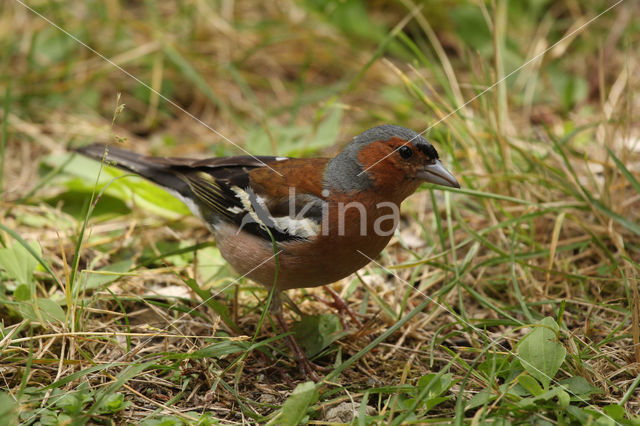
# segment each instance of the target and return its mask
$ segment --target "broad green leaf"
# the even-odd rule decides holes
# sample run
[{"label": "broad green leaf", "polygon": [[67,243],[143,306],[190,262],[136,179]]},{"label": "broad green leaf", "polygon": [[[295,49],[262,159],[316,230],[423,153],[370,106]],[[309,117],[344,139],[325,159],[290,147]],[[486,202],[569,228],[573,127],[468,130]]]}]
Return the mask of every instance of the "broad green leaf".
[{"label": "broad green leaf", "polygon": [[120,411],[131,405],[131,401],[124,401],[124,394],[118,392],[106,396],[103,400],[98,407],[98,412],[102,414],[112,414]]},{"label": "broad green leaf", "polygon": [[558,403],[561,408],[565,408],[569,406],[570,402],[570,396],[566,391],[562,390],[557,394],[558,399]]},{"label": "broad green leaf", "polygon": [[[0,222],[0,229],[8,234],[29,253],[51,276],[51,277],[56,283],[60,287],[62,287],[62,284],[51,267],[42,257],[39,246],[33,247],[20,236],[17,232],[12,229],[7,227]],[[35,289],[32,289],[31,293],[35,295]],[[33,283],[32,286],[36,286]]]},{"label": "broad green leaf", "polygon": [[21,284],[15,289],[14,294],[14,299],[17,301],[27,301],[31,299],[31,292],[30,287],[26,284]]},{"label": "broad green leaf", "polygon": [[336,340],[345,334],[340,332],[342,329],[340,321],[337,316],[330,314],[321,314],[323,315],[303,316],[300,321],[294,324],[293,331],[297,342],[304,350],[308,357],[312,357],[316,355]]},{"label": "broad green leaf", "polygon": [[132,259],[128,259],[105,266],[96,271],[84,271],[84,273],[88,275],[84,284],[83,289],[86,290],[103,287],[107,284],[112,282],[119,278],[123,274],[129,271],[133,263]]},{"label": "broad green leaf", "polygon": [[[189,214],[188,208],[180,201],[158,186],[142,178],[109,166],[101,166],[100,162],[90,159],[78,154],[73,154],[74,156],[65,169],[65,173],[74,177],[65,182],[69,191],[84,193],[88,199],[96,184],[96,179],[100,171],[97,188],[97,193],[104,189],[105,194],[137,206],[142,210],[151,214],[156,214],[167,218],[176,219]],[[45,164],[54,168],[68,161],[68,155],[54,155],[45,158]],[[107,209],[102,209],[105,214],[118,205],[107,199],[109,205]],[[100,199],[95,209],[100,209]]]},{"label": "broad green leaf", "polygon": [[571,393],[577,395],[586,394],[598,388],[593,388],[586,379],[580,376],[574,376],[574,377],[563,379],[560,383],[568,387]]},{"label": "broad green leaf", "polygon": [[[19,243],[15,243],[10,246],[5,248],[0,248],[0,267],[6,271],[10,278],[16,281],[20,284],[24,284],[29,285],[29,290],[33,293],[34,288],[32,288],[33,282],[33,274],[37,266],[38,262],[28,250]],[[28,244],[41,256],[41,248],[37,242],[32,242]]]},{"label": "broad green leaf", "polygon": [[523,375],[518,376],[518,383],[526,389],[531,395],[536,396],[540,395],[544,392],[537,380],[531,376],[526,374],[521,374]]},{"label": "broad green leaf", "polygon": [[300,424],[302,420],[307,414],[308,408],[318,400],[318,392],[315,383],[310,381],[299,384],[282,406],[277,416],[267,424],[271,425],[292,426]]},{"label": "broad green leaf", "polygon": [[142,426],[183,426],[186,424],[180,418],[172,416],[162,416],[155,418],[147,419],[143,420],[140,424]]},{"label": "broad green leaf", "polygon": [[0,392],[0,419],[7,424],[17,424],[18,416],[18,405],[14,398],[7,393],[3,392]]},{"label": "broad green leaf", "polygon": [[193,245],[192,241],[183,240],[178,241],[161,241],[157,243],[155,249],[161,253],[179,252],[179,254],[169,255],[164,257],[164,261],[180,267],[191,265],[194,261],[194,251],[185,251],[181,250]]},{"label": "broad green leaf", "polygon": [[219,249],[216,247],[211,246],[200,249],[197,252],[197,256],[198,260],[197,265],[197,269],[201,282],[206,284],[218,274],[222,268],[226,267],[227,263],[222,256]]},{"label": "broad green leaf", "polygon": [[66,413],[72,415],[76,415],[80,414],[86,404],[92,401],[93,398],[90,392],[86,391],[82,391],[74,390],[76,391],[63,394],[59,398],[55,400],[55,406],[62,409]]},{"label": "broad green leaf", "polygon": [[54,319],[62,323],[65,319],[65,313],[58,303],[50,299],[39,298],[37,301],[37,305],[41,313],[44,313],[44,317]]},{"label": "broad green leaf", "polygon": [[139,375],[154,363],[150,361],[142,363],[129,365],[116,375],[116,379],[108,384],[108,386],[102,388],[96,393],[95,402],[86,412],[87,415],[90,415],[98,410],[106,399],[112,395],[129,381]]},{"label": "broad green leaf", "polygon": [[58,303],[50,299],[37,298],[35,306],[35,310],[33,302],[20,302],[18,309],[22,316],[24,318],[34,322],[39,322],[41,319],[44,323],[51,322],[56,322],[63,323],[65,320],[65,313]]},{"label": "broad green leaf", "polygon": [[491,353],[486,355],[486,359],[482,363],[478,365],[478,370],[484,373],[487,377],[491,377],[496,376],[505,379],[511,372],[510,358],[507,355]]},{"label": "broad green leaf", "polygon": [[[63,212],[79,221],[83,221],[85,217],[91,194],[90,187],[78,179],[73,179],[68,182],[67,187],[73,187],[72,182],[81,182],[82,188],[78,190],[70,189],[51,198],[44,200],[52,206],[59,206]],[[91,215],[95,218],[106,219],[113,217],[119,217],[127,214],[131,212],[125,201],[127,195],[122,194],[121,198],[115,197],[109,194],[102,194]]]},{"label": "broad green leaf", "polygon": [[605,414],[615,420],[620,420],[624,419],[625,413],[624,407],[618,404],[611,404],[603,407],[602,407]]},{"label": "broad green leaf", "polygon": [[537,402],[544,401],[549,401],[557,397],[560,393],[565,392],[562,387],[556,386],[545,392],[539,395],[525,398],[518,402],[517,405],[522,408],[528,408],[535,407]]},{"label": "broad green leaf", "polygon": [[580,376],[575,376],[568,378],[564,379],[559,382],[561,385],[565,386],[572,397],[572,399],[584,401],[585,399],[589,397],[593,394],[599,394],[604,393],[602,389],[592,386],[586,379]]},{"label": "broad green leaf", "polygon": [[497,398],[497,395],[492,392],[491,389],[483,389],[471,398],[467,403],[465,407],[465,411],[467,410],[474,409],[489,403]]},{"label": "broad green leaf", "polygon": [[440,396],[453,386],[453,376],[451,373],[441,374],[432,373],[423,376],[418,380],[417,387],[417,393],[416,400],[419,400],[417,406],[424,404],[424,409],[428,411],[442,403],[454,397],[452,396]]},{"label": "broad green leaf", "polygon": [[438,405],[449,400],[453,399],[454,398],[453,394],[448,396],[444,396],[434,397],[427,399],[424,405],[424,409],[427,411],[431,410]]},{"label": "broad green leaf", "polygon": [[418,381],[416,391],[418,395],[414,399],[417,403],[415,407],[410,406],[411,411],[415,411],[416,408],[421,406],[427,411],[444,402],[454,397],[452,396],[440,396],[445,392],[453,385],[453,376],[451,373],[441,374],[432,373],[422,376]]},{"label": "broad green leaf", "polygon": [[566,350],[562,344],[557,341],[556,333],[559,329],[557,323],[550,317],[546,317],[537,324],[531,332],[524,337],[518,346],[518,353],[521,364],[529,374],[539,380],[542,384],[544,389],[548,389],[551,381],[555,376],[564,361],[566,354]]}]

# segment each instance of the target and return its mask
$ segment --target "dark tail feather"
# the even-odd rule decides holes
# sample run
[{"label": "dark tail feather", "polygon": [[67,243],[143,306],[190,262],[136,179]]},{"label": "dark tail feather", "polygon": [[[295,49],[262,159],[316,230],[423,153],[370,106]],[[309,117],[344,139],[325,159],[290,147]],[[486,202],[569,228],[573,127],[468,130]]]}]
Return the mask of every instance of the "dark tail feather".
[{"label": "dark tail feather", "polygon": [[155,164],[151,163],[142,155],[115,147],[111,146],[107,146],[100,144],[94,144],[88,146],[75,149],[76,152],[98,161],[105,159],[107,164],[145,177],[152,171],[157,172],[159,167]]},{"label": "dark tail feather", "polygon": [[83,155],[98,161],[105,159],[105,148],[106,150],[106,164],[116,167],[125,171],[133,173],[145,178],[163,187],[185,194],[190,192],[186,184],[172,169],[171,165],[156,158],[144,156],[136,153],[111,146],[106,146],[102,144],[94,144],[88,146],[75,149],[75,151]]}]

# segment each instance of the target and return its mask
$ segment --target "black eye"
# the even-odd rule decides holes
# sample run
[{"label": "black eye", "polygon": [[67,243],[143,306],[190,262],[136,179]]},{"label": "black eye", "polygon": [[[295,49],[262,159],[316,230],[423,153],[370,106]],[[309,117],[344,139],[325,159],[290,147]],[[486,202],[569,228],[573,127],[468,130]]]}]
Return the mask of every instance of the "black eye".
[{"label": "black eye", "polygon": [[411,157],[413,154],[413,150],[409,147],[405,145],[402,145],[398,150],[398,151],[400,155],[403,159],[407,159]]}]

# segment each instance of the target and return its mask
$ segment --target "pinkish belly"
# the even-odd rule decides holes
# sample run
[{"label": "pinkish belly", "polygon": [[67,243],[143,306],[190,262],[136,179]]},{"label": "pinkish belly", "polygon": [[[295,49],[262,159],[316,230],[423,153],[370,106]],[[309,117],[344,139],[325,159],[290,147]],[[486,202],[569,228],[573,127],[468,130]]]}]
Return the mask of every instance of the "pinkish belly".
[{"label": "pinkish belly", "polygon": [[277,287],[282,290],[293,288],[312,287],[328,284],[346,277],[369,263],[369,258],[375,258],[386,245],[391,237],[377,237],[373,239],[361,236],[332,238],[331,245],[320,239],[313,242],[292,242],[280,243],[277,259],[271,244],[251,234],[237,234],[233,225],[223,225],[215,231],[217,244],[223,256],[241,276],[245,276],[268,287],[272,286],[277,277]]}]

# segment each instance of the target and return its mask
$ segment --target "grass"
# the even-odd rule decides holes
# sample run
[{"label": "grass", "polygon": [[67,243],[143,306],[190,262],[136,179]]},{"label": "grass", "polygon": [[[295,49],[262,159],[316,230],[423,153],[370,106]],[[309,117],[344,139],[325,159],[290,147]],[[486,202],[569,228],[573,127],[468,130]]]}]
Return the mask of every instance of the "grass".
[{"label": "grass", "polygon": [[[286,1],[277,2],[146,2],[31,2],[29,6],[113,62],[107,63],[17,1],[0,5],[2,122],[0,144],[0,349],[0,419],[25,424],[96,423],[194,424],[235,423],[389,424],[432,423],[638,424],[640,417],[640,329],[638,283],[640,268],[640,164],[638,145],[638,11],[634,2],[443,2]],[[239,277],[226,265],[208,232],[179,202],[152,185],[69,153],[70,148],[95,141],[123,143],[137,151],[159,155],[206,156],[243,154],[332,155],[355,134],[380,123],[397,123],[426,133],[463,186],[459,191],[425,186],[403,204],[403,223],[381,256],[355,275],[333,285],[364,318],[362,330],[347,321],[345,331],[319,289],[289,291],[290,296],[311,319],[300,330],[315,337],[315,361],[328,369],[317,385],[300,376],[282,335],[264,312],[268,291]],[[300,318],[286,310],[290,323]]]}]

